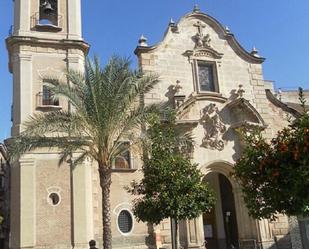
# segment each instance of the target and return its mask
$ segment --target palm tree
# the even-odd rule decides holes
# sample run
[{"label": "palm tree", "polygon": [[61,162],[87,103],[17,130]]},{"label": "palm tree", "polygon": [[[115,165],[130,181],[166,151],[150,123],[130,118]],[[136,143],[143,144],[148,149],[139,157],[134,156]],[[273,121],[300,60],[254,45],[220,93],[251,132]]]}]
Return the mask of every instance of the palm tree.
[{"label": "palm tree", "polygon": [[[61,154],[60,164],[66,161],[70,161],[73,167],[82,162],[86,158],[91,158],[97,162],[102,192],[103,242],[104,249],[112,249],[112,242],[110,208],[111,164],[119,154],[128,149],[127,143],[120,142],[129,139],[133,143],[138,141],[140,128],[149,114],[158,109],[157,105],[143,106],[142,96],[151,90],[158,81],[158,77],[154,75],[145,75],[131,70],[129,60],[116,57],[112,57],[105,67],[101,68],[97,57],[93,61],[87,60],[84,74],[73,71],[67,73],[68,85],[53,79],[47,79],[48,86],[56,98],[62,97],[69,101],[69,110],[64,110],[35,114],[24,124],[25,130],[18,136],[14,138],[10,148],[12,154],[15,158],[28,151],[41,147],[58,147]],[[71,156],[75,153],[74,158]]]}]

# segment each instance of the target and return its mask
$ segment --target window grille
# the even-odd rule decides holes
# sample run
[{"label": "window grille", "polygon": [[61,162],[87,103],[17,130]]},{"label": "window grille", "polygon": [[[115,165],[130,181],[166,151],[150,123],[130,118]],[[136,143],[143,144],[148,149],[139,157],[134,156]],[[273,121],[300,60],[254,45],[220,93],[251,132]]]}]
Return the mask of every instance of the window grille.
[{"label": "window grille", "polygon": [[214,74],[213,65],[202,63],[198,63],[198,79],[199,83],[200,91],[215,91],[214,78]]},{"label": "window grille", "polygon": [[123,210],[119,213],[118,218],[118,224],[119,230],[123,233],[128,233],[132,230],[133,224],[133,222],[131,214],[127,210]]}]

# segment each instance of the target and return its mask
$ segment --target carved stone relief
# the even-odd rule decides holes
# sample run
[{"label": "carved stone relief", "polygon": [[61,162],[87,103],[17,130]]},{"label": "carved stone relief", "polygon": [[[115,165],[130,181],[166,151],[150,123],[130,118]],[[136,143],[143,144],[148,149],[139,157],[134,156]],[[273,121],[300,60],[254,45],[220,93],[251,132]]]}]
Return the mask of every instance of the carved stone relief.
[{"label": "carved stone relief", "polygon": [[184,55],[189,57],[189,58],[193,56],[196,57],[209,57],[215,59],[221,59],[223,54],[218,52],[214,49],[212,47],[210,43],[211,43],[211,39],[209,34],[204,34],[203,29],[207,26],[200,21],[197,21],[193,26],[197,28],[197,32],[193,37],[192,35],[192,39],[195,43],[194,50],[187,50],[184,54]]},{"label": "carved stone relief", "polygon": [[199,21],[197,21],[197,23],[193,25],[196,27],[197,27],[198,31],[194,37],[193,37],[195,41],[195,48],[209,48],[210,46],[211,39],[209,34],[204,35],[202,31],[202,30],[206,25],[203,24]]},{"label": "carved stone relief", "polygon": [[205,135],[202,141],[202,145],[200,146],[211,149],[216,149],[221,151],[224,147],[224,142],[222,139],[223,134],[226,132],[226,127],[222,120],[220,116],[218,107],[213,103],[211,103],[202,110],[202,116],[201,121],[203,125],[205,131]]}]

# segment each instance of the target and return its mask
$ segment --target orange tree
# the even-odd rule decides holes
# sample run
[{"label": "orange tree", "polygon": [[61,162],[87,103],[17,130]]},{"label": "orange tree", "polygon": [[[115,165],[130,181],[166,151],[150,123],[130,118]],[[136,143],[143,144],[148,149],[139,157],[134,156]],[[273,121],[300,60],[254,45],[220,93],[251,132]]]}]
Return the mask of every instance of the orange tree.
[{"label": "orange tree", "polygon": [[246,145],[242,155],[235,165],[235,175],[242,187],[245,202],[251,215],[255,218],[275,218],[276,213],[283,213],[289,215],[309,215],[309,114],[306,110],[302,91],[300,88],[300,100],[304,110],[303,114],[286,128],[278,132],[277,136],[269,142],[263,137],[260,132],[253,132],[244,134]]},{"label": "orange tree", "polygon": [[138,220],[155,224],[159,224],[163,219],[170,218],[174,221],[175,227],[174,234],[172,231],[173,248],[178,248],[177,236],[178,224],[179,220],[192,219],[198,217],[204,212],[209,212],[214,205],[215,201],[213,191],[209,188],[208,184],[202,181],[202,175],[196,164],[192,163],[187,152],[192,149],[192,140],[189,134],[183,134],[177,125],[174,112],[166,112],[166,120],[162,121],[158,115],[153,115],[149,122],[150,126],[148,130],[149,143],[145,146],[144,164],[142,170],[144,177],[140,182],[133,182],[131,188],[127,189],[133,194],[138,195],[134,202],[133,211]]}]

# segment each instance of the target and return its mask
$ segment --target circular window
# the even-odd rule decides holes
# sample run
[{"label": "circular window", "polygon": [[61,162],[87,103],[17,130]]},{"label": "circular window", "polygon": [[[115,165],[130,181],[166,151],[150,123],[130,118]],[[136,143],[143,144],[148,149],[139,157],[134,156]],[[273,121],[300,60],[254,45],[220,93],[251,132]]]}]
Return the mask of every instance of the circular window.
[{"label": "circular window", "polygon": [[59,204],[60,200],[60,198],[59,194],[55,193],[51,193],[50,195],[49,193],[49,198],[48,198],[51,205],[55,206]]},{"label": "circular window", "polygon": [[133,220],[131,215],[129,211],[125,210],[123,210],[119,213],[118,218],[118,224],[119,230],[123,233],[128,233],[132,230],[133,224]]}]

